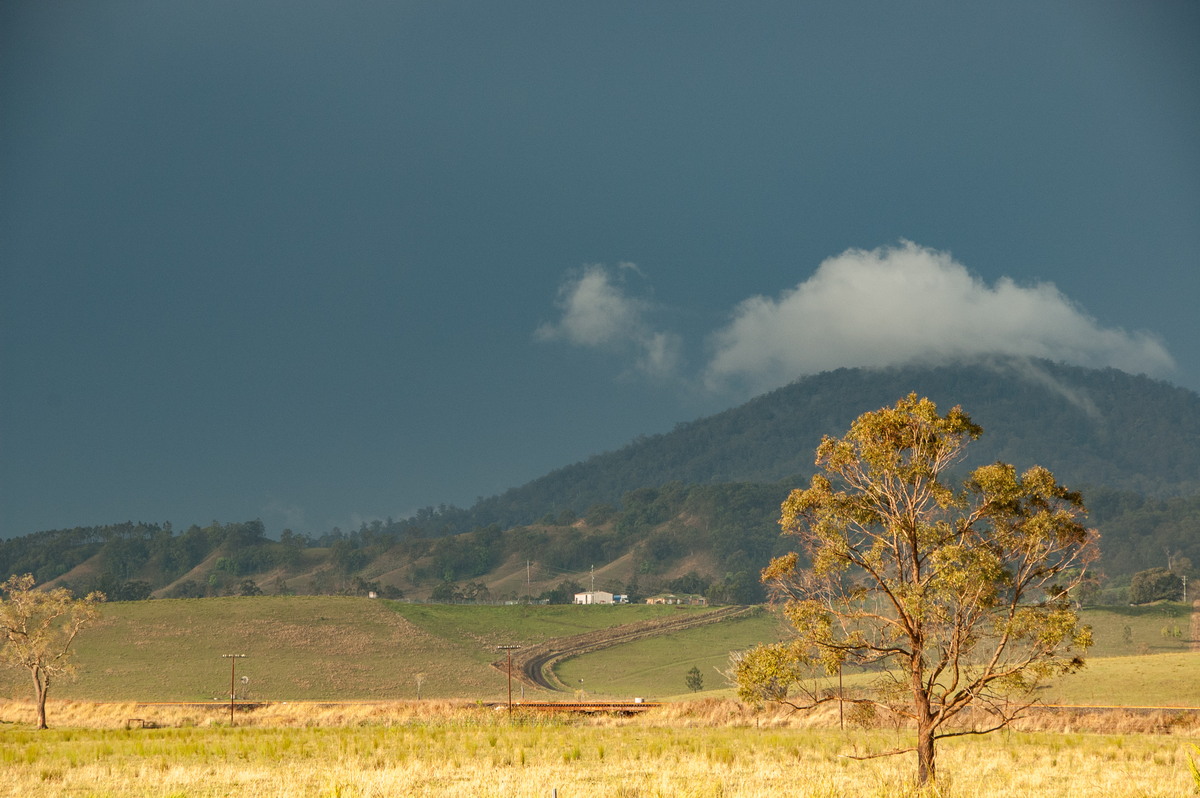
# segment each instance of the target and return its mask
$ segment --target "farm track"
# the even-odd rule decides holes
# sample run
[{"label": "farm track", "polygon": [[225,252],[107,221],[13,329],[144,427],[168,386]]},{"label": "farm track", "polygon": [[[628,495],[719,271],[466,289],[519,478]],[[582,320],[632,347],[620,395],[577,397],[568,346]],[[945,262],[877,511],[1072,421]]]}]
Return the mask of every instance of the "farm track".
[{"label": "farm track", "polygon": [[[516,650],[512,656],[513,676],[528,685],[561,692],[569,692],[569,688],[556,678],[553,672],[554,665],[565,659],[641,639],[725,621],[752,613],[755,607],[731,606],[699,614],[688,613],[679,617],[644,621],[616,626],[572,636],[557,638]],[[507,672],[507,658],[493,662],[492,666],[503,672]]]}]

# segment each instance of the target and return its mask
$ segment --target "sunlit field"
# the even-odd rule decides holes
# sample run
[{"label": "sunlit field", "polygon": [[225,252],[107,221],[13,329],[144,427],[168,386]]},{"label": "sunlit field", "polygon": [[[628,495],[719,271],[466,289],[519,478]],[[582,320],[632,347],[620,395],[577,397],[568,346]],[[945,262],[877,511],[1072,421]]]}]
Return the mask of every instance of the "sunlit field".
[{"label": "sunlit field", "polygon": [[[912,744],[911,733],[877,718],[872,728],[840,727],[835,709],[813,716],[788,715],[778,708],[757,710],[734,701],[721,673],[730,651],[779,635],[777,620],[766,613],[596,651],[559,663],[558,676],[570,685],[583,684],[588,698],[641,696],[674,701],[635,718],[513,715],[482,703],[505,697],[505,675],[491,666],[499,642],[527,643],[649,617],[656,608],[434,607],[318,597],[268,598],[114,604],[80,644],[81,679],[56,685],[48,710],[51,731],[34,732],[30,690],[16,670],[3,671],[0,707],[0,795],[99,798],[458,796],[729,796],[1008,798],[1166,797],[1195,794],[1189,764],[1200,729],[1194,710],[1040,713],[1005,732],[941,743],[937,791],[913,790],[914,755],[863,760],[851,758]],[[1185,615],[1169,608],[1092,611],[1099,643],[1084,672],[1050,684],[1038,694],[1044,703],[1200,707],[1200,660],[1191,650],[1191,635],[1174,635]],[[135,703],[127,700],[207,699],[228,694],[227,651],[248,651],[236,673],[250,678],[238,695],[267,703],[237,709],[232,727],[227,707]],[[687,694],[684,676],[694,664],[703,671],[705,692]],[[423,701],[415,700],[417,673],[428,674]],[[573,695],[532,691],[536,697],[569,700]],[[845,684],[851,691],[862,675],[850,673]]]},{"label": "sunlit field", "polygon": [[[235,714],[236,727],[228,726],[228,715],[213,710],[122,705],[52,705],[50,731],[35,732],[23,717],[28,705],[0,704],[0,796],[134,796],[138,798],[229,796],[552,796],[763,796],[913,796],[911,755],[860,761],[847,757],[908,744],[903,729],[841,730],[829,715],[808,728],[775,712],[756,715],[725,701],[673,706],[635,718],[525,716],[485,707],[410,702],[404,705],[367,704],[356,706],[291,705]],[[942,743],[938,796],[995,797],[1181,796],[1191,793],[1189,734],[1062,730],[1009,732]],[[162,728],[123,728],[129,719],[156,717]]]}]

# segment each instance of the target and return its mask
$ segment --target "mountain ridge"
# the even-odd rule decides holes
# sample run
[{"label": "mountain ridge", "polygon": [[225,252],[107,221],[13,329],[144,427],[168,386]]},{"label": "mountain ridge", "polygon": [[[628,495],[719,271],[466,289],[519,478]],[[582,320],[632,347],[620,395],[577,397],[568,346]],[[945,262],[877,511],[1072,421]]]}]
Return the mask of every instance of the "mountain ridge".
[{"label": "mountain ridge", "polygon": [[[1162,381],[1109,368],[1100,370],[1029,359],[994,358],[945,366],[911,366],[882,369],[839,369],[803,378],[717,414],[678,425],[670,432],[647,436],[614,451],[595,455],[478,503],[470,511],[473,523],[526,524],[543,513],[573,509],[579,513],[594,503],[612,502],[630,490],[680,481],[690,484],[726,482],[772,482],[813,473],[813,454],[823,435],[841,436],[856,417],[914,392],[932,399],[943,412],[959,404],[985,432],[970,448],[966,466],[1001,460],[1021,468],[1043,464],[1067,484],[1108,487],[1158,497],[1184,495],[1200,491],[1200,395]],[[1139,415],[1126,399],[1137,394],[1153,397],[1154,415]],[[1051,424],[1024,411],[1034,400],[1053,413]],[[511,510],[518,505],[526,510],[524,518]],[[1152,438],[1138,446],[1135,435]]]},{"label": "mountain ridge", "polygon": [[757,571],[792,544],[779,537],[779,504],[791,489],[806,483],[822,435],[842,436],[855,418],[914,392],[934,400],[942,413],[959,404],[985,431],[968,449],[961,471],[999,459],[1020,469],[1044,465],[1067,487],[1082,491],[1094,525],[1101,527],[1103,566],[1120,577],[1163,564],[1163,556],[1200,561],[1200,395],[1164,382],[1111,369],[1088,369],[1043,361],[996,358],[981,362],[875,370],[840,369],[805,378],[740,405],[568,466],[465,509],[429,508],[406,520],[373,521],[347,533],[336,529],[315,538],[285,530],[271,540],[260,521],[212,525],[176,533],[169,525],[131,523],[41,532],[0,542],[0,574],[32,572],[42,582],[57,580],[77,590],[99,588],[116,597],[225,595],[260,590],[311,593],[380,591],[447,600],[534,596],[566,601],[594,565],[606,590],[637,594],[659,589],[707,593],[712,601],[742,603],[762,599]]}]

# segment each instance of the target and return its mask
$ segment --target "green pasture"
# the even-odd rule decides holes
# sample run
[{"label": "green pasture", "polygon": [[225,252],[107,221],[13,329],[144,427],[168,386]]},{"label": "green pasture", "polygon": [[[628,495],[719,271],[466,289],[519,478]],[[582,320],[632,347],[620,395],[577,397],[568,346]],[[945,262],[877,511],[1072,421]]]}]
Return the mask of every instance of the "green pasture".
[{"label": "green pasture", "polygon": [[[1190,654],[1190,607],[1181,603],[1163,603],[1144,607],[1087,608],[1082,614],[1083,622],[1092,626],[1095,644],[1086,657],[1087,665],[1082,672],[1058,680],[1039,691],[1039,697],[1046,703],[1134,706],[1200,706],[1200,653]],[[720,673],[728,668],[729,652],[786,637],[786,629],[775,615],[766,614],[637,641],[562,661],[555,670],[562,682],[577,689],[581,682],[586,693],[600,697],[642,696],[661,698],[682,697],[687,693],[686,674],[694,665],[701,670],[706,695],[731,696],[734,692]],[[847,672],[845,684],[849,687],[864,680],[862,675]]]},{"label": "green pasture", "polygon": [[[401,699],[416,697],[417,674],[423,674],[422,697],[492,695],[503,690],[503,677],[474,655],[470,642],[427,633],[383,603],[362,598],[303,596],[158,600],[106,604],[99,624],[80,635],[75,648],[80,671],[76,681],[62,681],[53,687],[52,697],[99,700],[188,701],[229,698],[230,662],[223,654],[247,654],[237,661],[237,694],[250,700]],[[0,688],[6,696],[25,696],[28,675],[11,670],[0,671]]]},{"label": "green pasture", "polygon": [[[1117,707],[1161,707],[1200,708],[1200,654],[1187,652],[1121,657],[1089,658],[1083,671],[1050,682],[1036,690],[1036,697],[1042,704],[1080,706]],[[684,677],[690,665],[680,668],[681,663],[672,669],[663,694],[654,697],[667,700],[687,699]],[[714,670],[705,674],[705,697],[733,698],[736,691]],[[848,669],[843,678],[844,687],[851,691],[868,683],[869,675]],[[834,690],[837,686],[837,677],[823,677],[816,686],[819,690]]]},{"label": "green pasture", "polygon": [[749,648],[761,643],[782,639],[784,628],[776,615],[763,613],[644,639],[565,660],[554,669],[562,683],[578,690],[581,683],[585,692],[596,697],[626,697],[637,696],[659,698],[687,693],[686,673],[694,666],[700,669],[706,691],[727,686],[720,672],[728,669],[730,652]]},{"label": "green pasture", "polygon": [[1100,658],[1089,658],[1084,669],[1078,673],[1058,679],[1038,692],[1043,703],[1102,706],[1200,707],[1200,653],[1179,653]]},{"label": "green pasture", "polygon": [[1187,604],[1176,602],[1160,602],[1153,605],[1093,608],[1082,610],[1081,620],[1093,628],[1094,647],[1087,653],[1089,658],[1121,657],[1135,655],[1176,653],[1190,650],[1192,644],[1190,627],[1191,609]]},{"label": "green pasture", "polygon": [[709,611],[704,608],[678,607],[640,604],[614,605],[515,605],[493,606],[432,604],[409,604],[397,602],[390,604],[395,611],[430,634],[450,639],[473,642],[487,661],[495,659],[495,646],[510,644],[530,645],[554,638],[570,636],[619,625],[676,616],[682,613],[701,613]]},{"label": "green pasture", "polygon": [[[236,662],[237,696],[250,700],[416,699],[419,680],[421,698],[497,698],[505,694],[505,676],[488,664],[499,658],[497,644],[525,644],[679,612],[669,607],[479,606],[421,605],[347,597],[311,596],[262,596],[116,602],[103,605],[101,621],[79,636],[75,650],[80,669],[78,680],[62,680],[52,687],[52,697],[93,700],[186,701],[224,700],[229,697],[230,661],[223,654],[247,654]],[[31,690],[27,673],[0,668],[0,696],[24,698]]]},{"label": "green pasture", "polygon": [[[79,679],[54,685],[53,697],[96,700],[203,701],[229,697],[230,662],[223,654],[246,654],[236,662],[238,696],[254,700],[277,701],[329,698],[405,698],[415,696],[415,673],[427,673],[421,695],[453,695],[499,689],[503,681],[483,667],[448,669],[445,662],[463,661],[463,644],[421,631],[378,601],[332,596],[257,596],[253,598],[184,599],[120,602],[104,606],[101,622],[80,635],[76,644]],[[9,670],[1,674],[7,695],[24,695],[26,676]]]},{"label": "green pasture", "polygon": [[[222,654],[247,654],[237,661],[238,696],[249,701],[415,699],[420,681],[422,698],[498,699],[505,694],[505,676],[490,666],[501,644],[527,645],[616,625],[704,610],[653,606],[487,606],[410,604],[348,597],[307,596],[123,601],[104,605],[101,623],[85,631],[77,641],[78,680],[55,683],[52,698],[93,700],[204,701],[228,698],[230,663]],[[1083,620],[1093,626],[1096,643],[1082,672],[1045,687],[1040,696],[1049,703],[1200,706],[1200,653],[1191,653],[1189,608],[1181,604],[1085,610]],[[766,612],[616,646],[561,662],[555,670],[563,683],[592,696],[666,698],[689,695],[684,678],[692,667],[700,668],[706,693],[729,691],[720,672],[728,667],[729,653],[783,637],[787,633],[774,614]],[[4,668],[0,672],[0,696],[25,699],[31,691],[28,674]]]}]

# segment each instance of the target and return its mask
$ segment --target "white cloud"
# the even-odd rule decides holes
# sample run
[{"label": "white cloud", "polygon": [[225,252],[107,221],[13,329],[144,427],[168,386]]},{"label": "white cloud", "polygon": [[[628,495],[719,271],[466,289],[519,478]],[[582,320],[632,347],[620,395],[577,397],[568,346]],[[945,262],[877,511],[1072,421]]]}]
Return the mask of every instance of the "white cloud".
[{"label": "white cloud", "polygon": [[535,332],[535,338],[544,341],[562,340],[580,346],[632,353],[638,371],[651,376],[668,376],[675,373],[679,365],[680,339],[676,334],[652,329],[647,319],[655,307],[649,300],[628,295],[625,276],[630,273],[643,277],[642,273],[634,263],[621,263],[615,272],[599,264],[590,265],[566,280],[560,287],[556,305],[562,314],[558,322],[542,324]]},{"label": "white cloud", "polygon": [[1164,374],[1174,363],[1160,341],[1149,335],[1102,327],[1048,282],[1023,287],[1004,277],[990,287],[947,254],[905,242],[898,246],[871,250],[851,250],[823,262],[812,277],[775,299],[759,296],[742,301],[733,311],[731,321],[712,336],[713,353],[703,379],[711,389],[742,387],[756,391],[777,387],[803,375],[839,367],[874,367],[917,361],[942,361],[994,354],[1039,357],[1093,367],[1112,366],[1135,373]]},{"label": "white cloud", "polygon": [[[1175,365],[1162,343],[1150,334],[1103,327],[1049,282],[1021,286],[1005,277],[989,285],[946,253],[906,242],[869,251],[853,249],[824,261],[809,278],[776,297],[752,296],[735,306],[726,325],[709,335],[709,362],[695,380],[714,392],[756,393],[783,385],[805,375],[842,367],[880,367],[916,362],[944,362],[992,355],[1034,357],[1092,367],[1112,366],[1129,372],[1165,376]],[[629,358],[638,372],[659,377],[680,377],[684,341],[677,333],[653,328],[648,319],[657,308],[650,300],[631,294],[629,283],[646,277],[634,264],[624,263],[613,269],[593,264],[570,276],[561,287],[556,303],[561,315],[557,322],[544,324],[535,333],[540,341],[559,341],[619,353]]]}]

